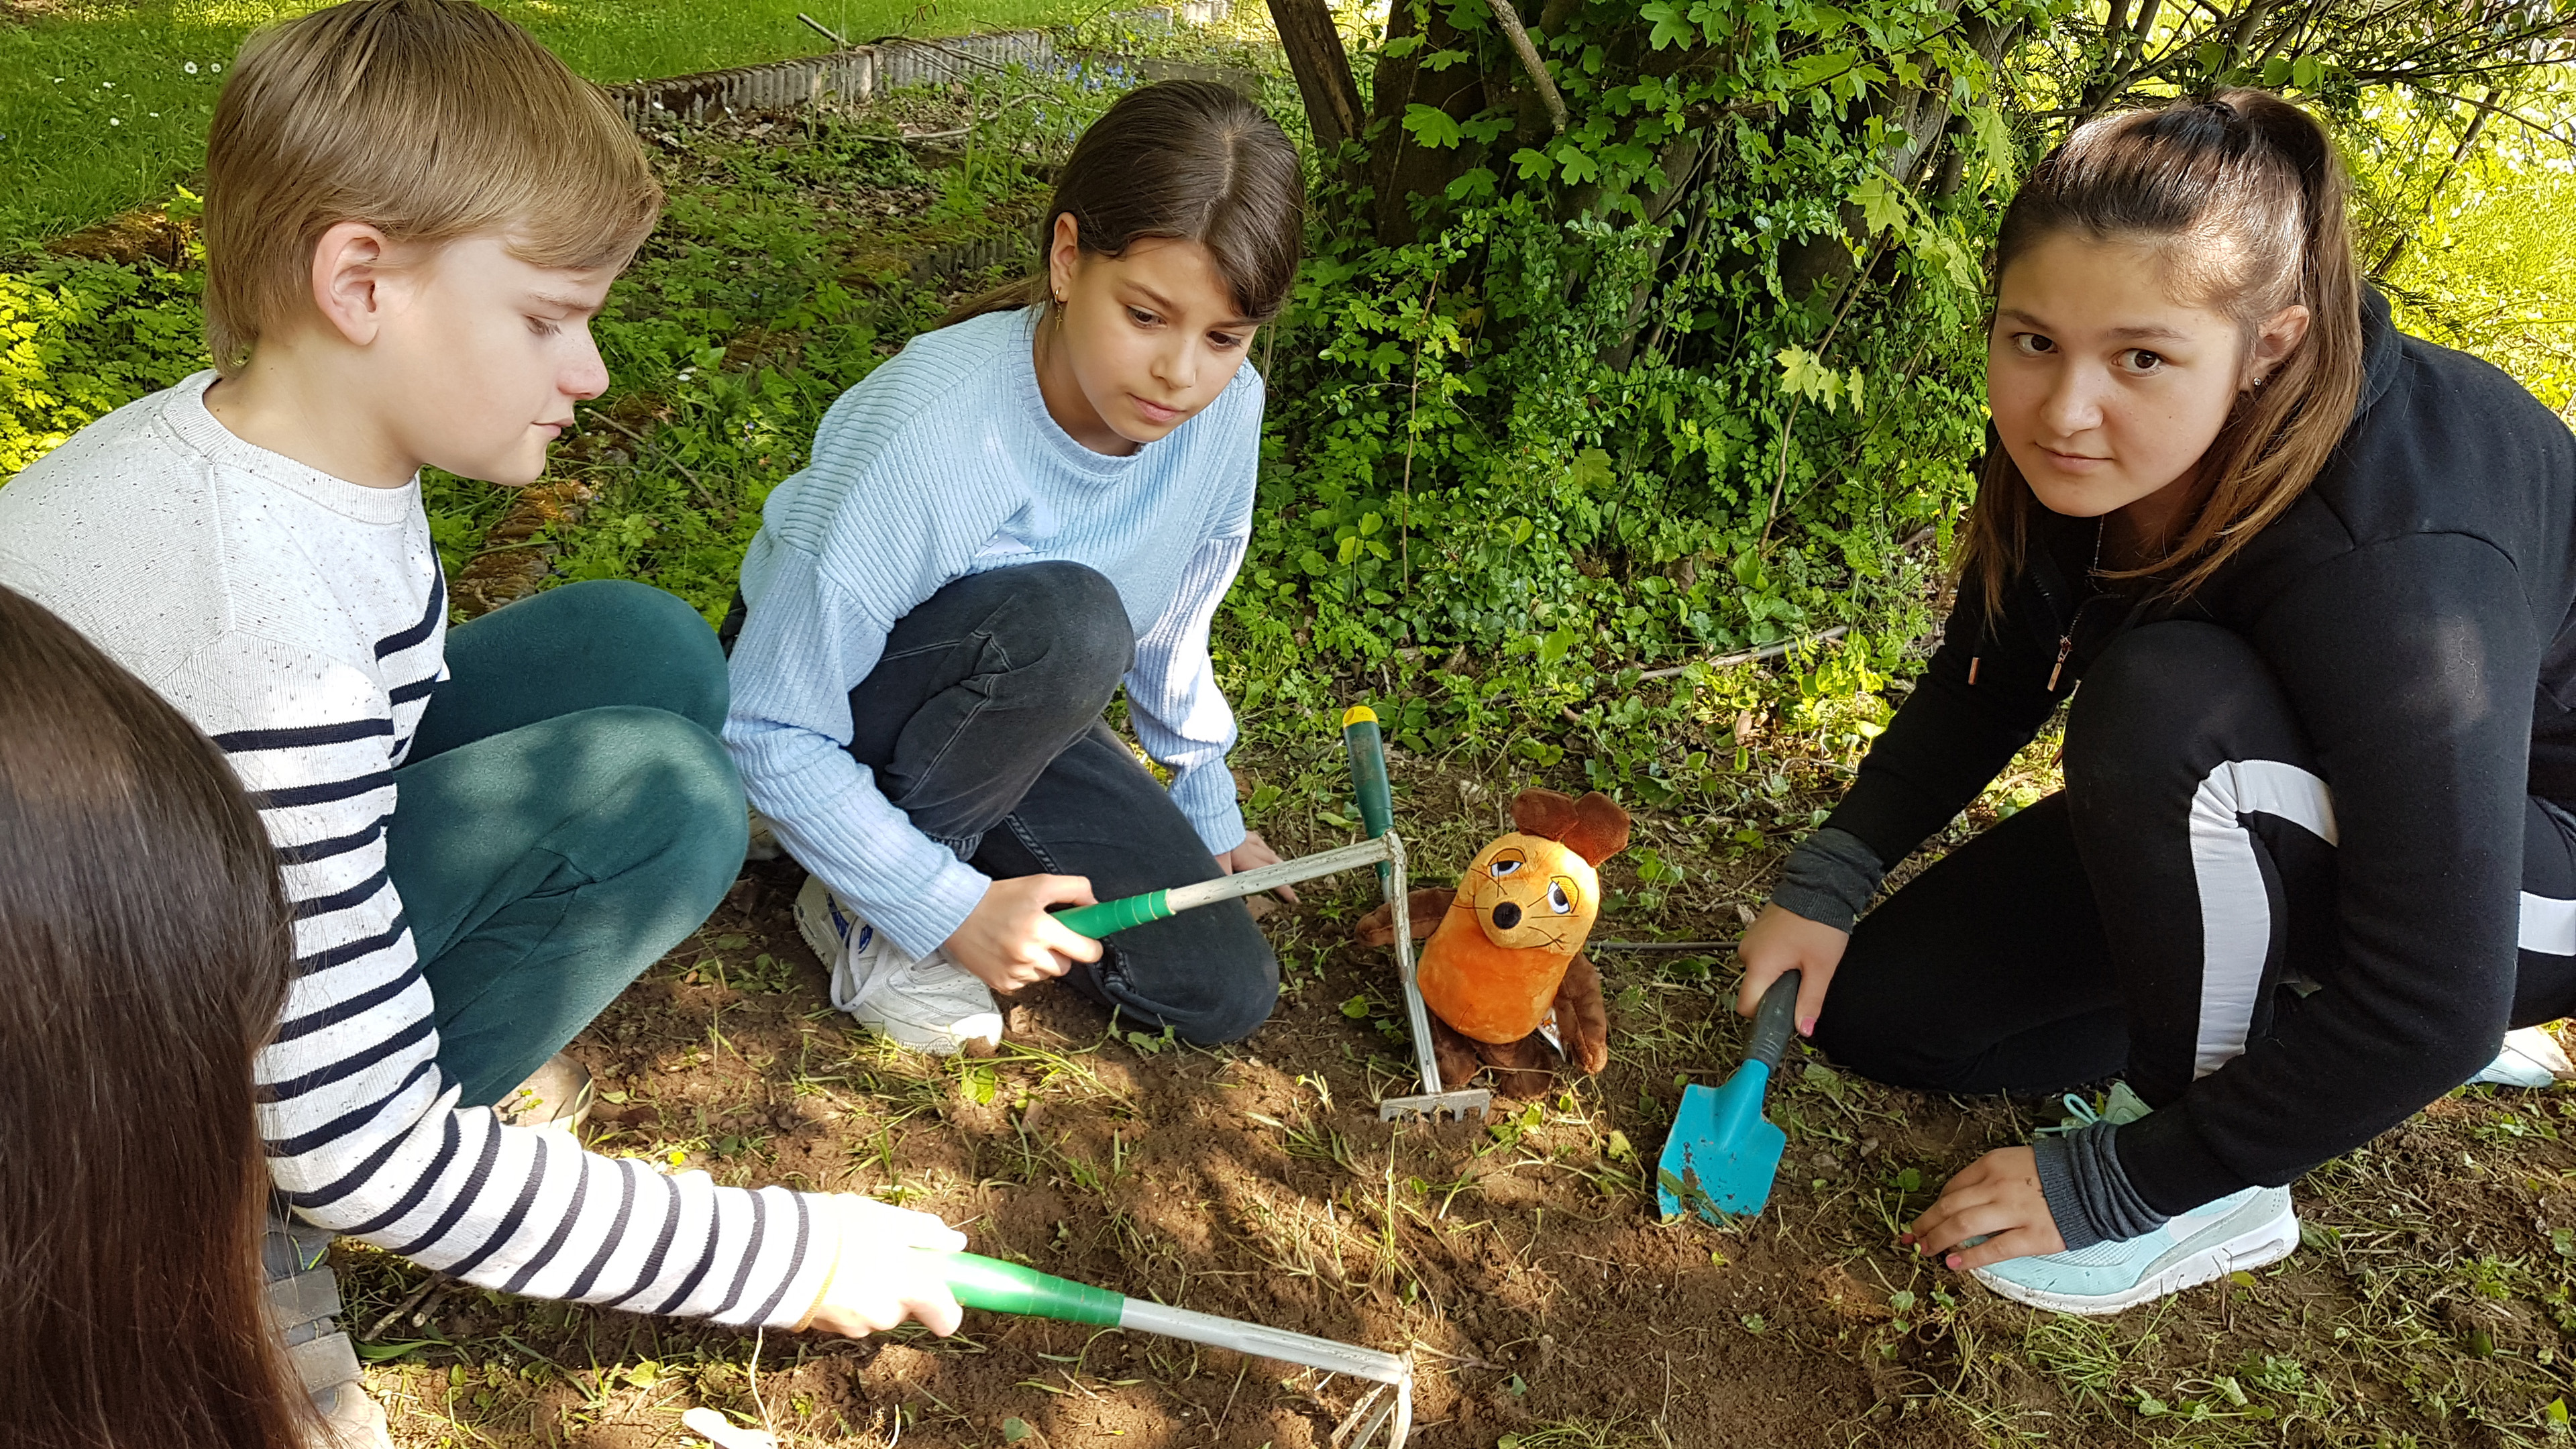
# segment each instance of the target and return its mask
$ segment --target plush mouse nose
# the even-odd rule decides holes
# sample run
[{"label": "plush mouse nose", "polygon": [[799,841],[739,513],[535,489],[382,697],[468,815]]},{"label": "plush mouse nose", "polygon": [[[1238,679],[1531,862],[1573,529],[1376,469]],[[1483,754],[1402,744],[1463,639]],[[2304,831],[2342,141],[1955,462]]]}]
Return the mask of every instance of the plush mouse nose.
[{"label": "plush mouse nose", "polygon": [[1491,921],[1496,928],[1504,930],[1515,929],[1520,922],[1522,914],[1521,908],[1513,902],[1505,901],[1493,906],[1491,913]]}]

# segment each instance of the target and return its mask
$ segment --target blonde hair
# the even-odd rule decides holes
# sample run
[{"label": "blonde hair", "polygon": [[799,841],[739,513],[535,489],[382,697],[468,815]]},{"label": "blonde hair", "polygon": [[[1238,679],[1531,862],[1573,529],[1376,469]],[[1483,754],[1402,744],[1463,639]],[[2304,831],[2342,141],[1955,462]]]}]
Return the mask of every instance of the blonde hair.
[{"label": "blonde hair", "polygon": [[[2350,425],[2362,384],[2361,284],[2346,223],[2348,180],[2332,138],[2309,113],[2267,91],[2224,88],[2202,102],[2185,100],[2088,121],[2041,162],[2007,210],[1996,247],[1995,277],[2048,235],[2148,243],[2160,253],[2170,279],[2235,320],[2249,348],[2263,320],[2295,304],[2310,309],[2308,332],[2258,390],[2244,392],[2202,460],[2189,521],[2163,555],[2136,569],[2102,571],[2107,579],[2149,579],[2168,600],[2189,596],[2305,493]],[[1992,447],[1967,521],[1962,577],[1982,589],[1990,616],[2000,614],[2007,582],[2023,568],[2035,497],[2006,449]]]},{"label": "blonde hair", "polygon": [[476,234],[502,234],[512,254],[533,265],[587,270],[624,264],[650,232],[662,200],[636,137],[605,98],[521,28],[466,0],[351,0],[260,31],[249,40],[216,105],[209,140],[209,186],[203,223],[208,259],[205,306],[209,347],[217,368],[228,375],[243,364],[256,344],[309,307],[309,276],[316,245],[331,227],[350,220],[371,223],[394,241],[435,246]]}]

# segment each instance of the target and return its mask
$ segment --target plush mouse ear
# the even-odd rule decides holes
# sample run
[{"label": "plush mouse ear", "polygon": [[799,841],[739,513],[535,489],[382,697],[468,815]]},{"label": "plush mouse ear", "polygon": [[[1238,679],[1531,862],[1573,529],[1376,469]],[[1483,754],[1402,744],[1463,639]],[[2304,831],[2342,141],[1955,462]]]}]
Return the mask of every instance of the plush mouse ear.
[{"label": "plush mouse ear", "polygon": [[1512,811],[1515,828],[1519,833],[1560,841],[1567,831],[1575,827],[1579,818],[1577,804],[1573,798],[1550,790],[1533,788],[1522,791],[1513,803]]},{"label": "plush mouse ear", "polygon": [[1605,794],[1594,791],[1571,803],[1576,818],[1569,827],[1554,837],[1595,866],[1626,848],[1630,834],[1630,815]]}]

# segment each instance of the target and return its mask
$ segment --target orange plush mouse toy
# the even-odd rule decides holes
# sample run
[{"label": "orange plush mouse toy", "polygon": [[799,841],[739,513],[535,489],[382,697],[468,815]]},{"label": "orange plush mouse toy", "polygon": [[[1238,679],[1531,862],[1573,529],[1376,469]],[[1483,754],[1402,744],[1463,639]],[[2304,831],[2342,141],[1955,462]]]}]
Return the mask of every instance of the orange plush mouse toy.
[{"label": "orange plush mouse toy", "polygon": [[[1582,953],[1602,898],[1596,866],[1626,848],[1630,816],[1606,795],[1595,792],[1578,799],[1536,788],[1522,793],[1513,803],[1514,832],[1496,839],[1475,856],[1457,889],[1429,888],[1412,891],[1407,904],[1414,933],[1430,936],[1417,965],[1420,990],[1433,1019],[1434,1046],[1444,1085],[1461,1087],[1483,1067],[1494,1067],[1497,1088],[1508,1096],[1531,1096],[1545,1090],[1551,1078],[1549,1049],[1538,1029],[1553,1011],[1565,1058],[1588,1074],[1606,1066],[1606,1015],[1597,971]],[[1360,922],[1359,935],[1364,944],[1385,945],[1393,941],[1392,909],[1383,905]]]}]

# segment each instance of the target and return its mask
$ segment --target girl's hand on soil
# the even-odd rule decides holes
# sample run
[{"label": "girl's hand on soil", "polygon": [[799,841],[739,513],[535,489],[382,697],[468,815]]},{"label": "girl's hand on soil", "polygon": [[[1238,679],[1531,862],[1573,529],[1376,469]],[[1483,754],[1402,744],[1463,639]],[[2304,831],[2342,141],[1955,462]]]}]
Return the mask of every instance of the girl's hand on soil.
[{"label": "girl's hand on soil", "polygon": [[[1220,869],[1229,875],[1256,868],[1280,863],[1282,858],[1268,845],[1259,832],[1248,830],[1242,842],[1232,850],[1214,857]],[[1279,886],[1272,892],[1287,903],[1295,904],[1299,899],[1293,887]]]},{"label": "girl's hand on soil", "polygon": [[[2033,1149],[2023,1146],[1990,1151],[1950,1180],[1936,1203],[1921,1216],[1901,1241],[1927,1256],[1942,1256],[1952,1270],[1967,1270],[2012,1258],[2061,1252],[2066,1248],[2036,1175]],[[1951,1252],[1969,1237],[1985,1239],[1973,1247]]]},{"label": "girl's hand on soil", "polygon": [[843,1194],[828,1199],[840,1208],[841,1234],[835,1266],[807,1327],[856,1337],[892,1328],[913,1317],[942,1337],[955,1332],[963,1312],[933,1262],[913,1250],[919,1247],[954,1253],[965,1249],[968,1239],[931,1214],[897,1208],[866,1198]]},{"label": "girl's hand on soil", "polygon": [[1065,973],[1072,961],[1098,961],[1102,944],[1068,929],[1048,913],[1051,905],[1081,906],[1097,903],[1086,877],[1041,874],[995,881],[944,947],[951,959],[997,991],[1012,992],[1036,982]]},{"label": "girl's hand on soil", "polygon": [[1739,1015],[1753,1017],[1773,981],[1791,968],[1802,972],[1794,1018],[1800,1036],[1812,1035],[1832,977],[1849,941],[1848,932],[1802,917],[1775,904],[1769,904],[1742,938],[1738,955],[1746,967],[1737,1007]]}]

